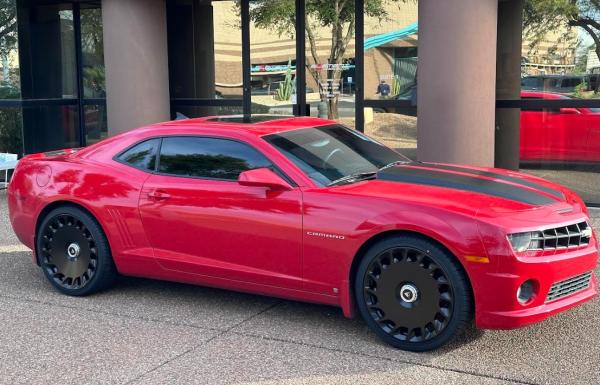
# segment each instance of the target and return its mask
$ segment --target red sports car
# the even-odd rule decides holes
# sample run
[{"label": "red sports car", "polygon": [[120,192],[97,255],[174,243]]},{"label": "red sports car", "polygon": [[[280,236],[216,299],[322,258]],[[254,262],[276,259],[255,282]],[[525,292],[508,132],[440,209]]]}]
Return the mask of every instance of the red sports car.
[{"label": "red sports car", "polygon": [[[564,161],[587,162],[600,162],[600,108],[559,108],[553,109],[543,108],[526,108],[521,111],[520,150],[520,160],[525,161]],[[539,92],[524,92],[520,93],[523,99],[570,99],[570,97],[559,93]]]},{"label": "red sports car", "polygon": [[357,132],[327,120],[308,118],[275,119],[261,115],[248,123],[237,117],[197,119],[165,123],[131,131],[83,149],[31,155],[20,161],[8,191],[11,224],[20,240],[34,251],[34,259],[54,287],[67,295],[87,295],[110,286],[116,275],[139,276],[211,286],[339,306],[349,318],[358,312],[378,336],[395,347],[416,351],[433,349],[445,343],[473,320],[479,328],[514,328],[536,322],[593,298],[596,294],[597,243],[583,201],[570,190],[538,178],[504,170],[415,162]]}]

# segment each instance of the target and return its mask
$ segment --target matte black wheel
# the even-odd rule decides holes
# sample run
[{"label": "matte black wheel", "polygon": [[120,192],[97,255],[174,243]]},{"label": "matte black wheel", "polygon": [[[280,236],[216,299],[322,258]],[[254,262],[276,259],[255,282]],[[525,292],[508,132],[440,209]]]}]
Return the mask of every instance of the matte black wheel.
[{"label": "matte black wheel", "polygon": [[113,282],[117,274],[114,265],[106,237],[94,218],[82,210],[71,206],[66,206],[55,209],[46,216],[39,227],[36,240],[36,251],[42,270],[52,285],[64,294],[76,296],[84,296],[106,288]]},{"label": "matte black wheel", "polygon": [[472,303],[470,286],[453,256],[433,242],[417,236],[403,235],[387,238],[373,245],[364,256],[359,266],[355,280],[355,295],[360,313],[372,330],[386,342],[400,349],[414,351],[425,351],[435,349],[446,343],[470,322],[472,315]]}]

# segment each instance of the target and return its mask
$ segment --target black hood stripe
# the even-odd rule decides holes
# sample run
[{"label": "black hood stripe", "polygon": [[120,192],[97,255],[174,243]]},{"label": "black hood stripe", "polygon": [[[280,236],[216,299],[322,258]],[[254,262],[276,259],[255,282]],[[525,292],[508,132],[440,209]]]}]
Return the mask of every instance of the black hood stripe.
[{"label": "black hood stripe", "polygon": [[560,199],[565,199],[564,194],[560,191],[537,183],[519,178],[488,171],[480,170],[476,170],[464,167],[449,165],[416,162],[411,164],[411,166],[432,168],[471,174],[475,175],[488,177],[518,184],[545,192],[554,196]]},{"label": "black hood stripe", "polygon": [[378,175],[379,180],[434,186],[479,193],[498,197],[533,205],[545,205],[555,203],[557,201],[545,195],[528,189],[513,185],[486,179],[470,176],[426,169],[401,166],[396,166],[381,171]]}]

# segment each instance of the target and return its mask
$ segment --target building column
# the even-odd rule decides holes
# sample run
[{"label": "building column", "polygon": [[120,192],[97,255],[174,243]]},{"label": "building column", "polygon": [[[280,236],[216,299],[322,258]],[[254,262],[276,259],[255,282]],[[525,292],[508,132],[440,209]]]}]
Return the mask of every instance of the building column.
[{"label": "building column", "polygon": [[[496,87],[497,99],[503,99],[507,100],[520,98],[521,80],[521,58],[522,36],[523,12],[524,0],[503,0],[499,2],[498,21]],[[495,166],[515,170],[519,168],[520,121],[520,109],[497,109],[496,114],[495,151]]]},{"label": "building column", "polygon": [[450,162],[486,166],[494,166],[494,151],[496,55],[498,0],[457,0],[453,1],[421,0],[419,4],[419,56],[418,79],[418,159],[422,161]]},{"label": "building column", "polygon": [[108,124],[109,136],[149,124],[169,120],[170,116],[166,11],[165,0],[102,0],[106,78]]},{"label": "building column", "polygon": [[213,14],[213,7],[211,2],[206,2],[198,1],[194,3],[194,23],[196,24],[194,40],[196,44],[194,53],[196,66],[196,73],[197,97],[211,98],[215,98],[215,62],[214,39]]}]

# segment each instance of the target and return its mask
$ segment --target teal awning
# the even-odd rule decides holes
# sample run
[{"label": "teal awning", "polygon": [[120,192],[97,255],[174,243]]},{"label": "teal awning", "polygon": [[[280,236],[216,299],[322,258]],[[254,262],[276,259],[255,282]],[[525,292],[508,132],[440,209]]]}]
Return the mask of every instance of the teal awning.
[{"label": "teal awning", "polygon": [[395,31],[389,32],[375,36],[365,39],[364,44],[364,50],[366,50],[380,46],[391,42],[396,40],[405,38],[418,32],[418,23],[416,22],[406,27]]}]

